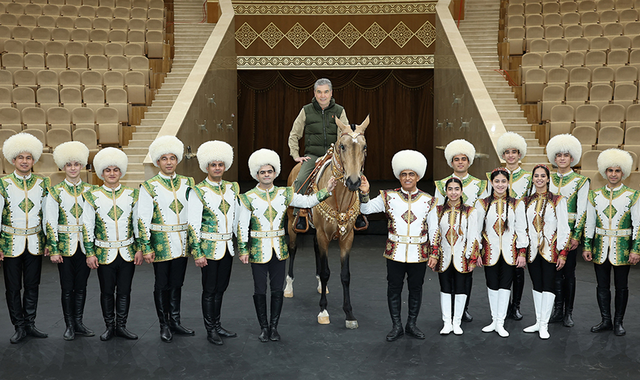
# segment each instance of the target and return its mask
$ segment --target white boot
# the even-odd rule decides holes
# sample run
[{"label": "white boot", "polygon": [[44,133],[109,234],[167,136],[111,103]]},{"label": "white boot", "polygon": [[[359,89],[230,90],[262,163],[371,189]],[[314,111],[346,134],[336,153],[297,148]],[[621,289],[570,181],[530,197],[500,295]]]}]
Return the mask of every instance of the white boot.
[{"label": "white boot", "polygon": [[534,308],[536,316],[536,322],[535,324],[525,328],[522,330],[526,333],[532,333],[540,331],[540,326],[542,307],[542,293],[532,290],[534,304]]},{"label": "white boot", "polygon": [[488,297],[492,318],[492,323],[484,327],[481,331],[486,333],[495,331],[497,318],[498,302],[498,291],[492,290],[488,288]]},{"label": "white boot", "polygon": [[441,292],[440,295],[441,310],[442,314],[442,318],[444,325],[440,333],[442,335],[447,335],[451,333],[453,329],[451,315],[451,298],[452,298],[451,294]]},{"label": "white boot", "polygon": [[498,303],[497,318],[495,326],[495,330],[501,337],[505,338],[509,336],[509,332],[504,329],[504,323],[508,309],[509,302],[510,296],[510,289],[498,289]]},{"label": "white boot", "polygon": [[462,335],[463,331],[461,328],[461,324],[462,316],[464,312],[467,296],[466,294],[456,294],[454,300],[453,325],[453,330],[454,334],[458,335]]},{"label": "white boot", "polygon": [[540,339],[546,340],[550,338],[550,335],[548,331],[548,323],[554,306],[555,294],[551,292],[542,292],[542,309],[540,326],[539,335]]}]

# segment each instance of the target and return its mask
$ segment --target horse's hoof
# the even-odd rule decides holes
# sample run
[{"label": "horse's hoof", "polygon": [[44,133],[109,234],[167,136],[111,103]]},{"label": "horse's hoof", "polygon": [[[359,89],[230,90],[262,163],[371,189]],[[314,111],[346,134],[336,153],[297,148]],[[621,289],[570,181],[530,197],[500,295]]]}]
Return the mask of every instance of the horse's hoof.
[{"label": "horse's hoof", "polygon": [[[320,278],[317,274],[316,276],[318,283],[318,285],[317,290],[319,294],[322,294],[322,286]],[[324,294],[329,294],[328,284],[326,287],[326,293]]]},{"label": "horse's hoof", "polygon": [[346,320],[345,324],[347,329],[356,329],[360,326],[358,326],[358,321],[356,320]]},{"label": "horse's hoof", "polygon": [[318,314],[318,323],[321,324],[330,324],[330,319],[327,310],[324,310]]},{"label": "horse's hoof", "polygon": [[286,286],[284,292],[284,297],[289,298],[293,298],[293,285],[294,279],[292,278],[287,275],[286,280]]}]

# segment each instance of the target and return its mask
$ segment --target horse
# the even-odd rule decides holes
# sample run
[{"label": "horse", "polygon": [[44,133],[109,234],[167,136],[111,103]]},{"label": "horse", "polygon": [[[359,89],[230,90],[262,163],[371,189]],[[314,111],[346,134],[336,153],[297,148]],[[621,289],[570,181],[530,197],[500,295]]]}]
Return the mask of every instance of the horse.
[{"label": "horse", "polygon": [[[367,146],[364,133],[369,123],[369,115],[364,121],[353,129],[336,118],[339,136],[328,154],[332,154],[329,161],[320,168],[314,184],[314,190],[325,188],[332,175],[337,179],[338,183],[331,196],[312,209],[309,216],[311,223],[315,228],[314,245],[316,260],[316,273],[319,278],[318,290],[321,295],[319,305],[318,324],[330,324],[330,319],[327,310],[327,285],[330,275],[328,263],[328,248],[331,240],[339,240],[341,267],[340,277],[343,289],[343,309],[346,315],[346,327],[350,329],[358,329],[358,322],[353,314],[349,291],[350,281],[349,258],[354,236],[354,224],[359,212],[359,197],[357,191],[360,185],[367,153]],[[293,297],[293,266],[297,248],[296,242],[297,236],[294,225],[293,207],[287,210],[288,216],[289,249],[290,259],[285,296]],[[288,179],[288,186],[292,186],[300,169],[300,163],[292,169]]]}]

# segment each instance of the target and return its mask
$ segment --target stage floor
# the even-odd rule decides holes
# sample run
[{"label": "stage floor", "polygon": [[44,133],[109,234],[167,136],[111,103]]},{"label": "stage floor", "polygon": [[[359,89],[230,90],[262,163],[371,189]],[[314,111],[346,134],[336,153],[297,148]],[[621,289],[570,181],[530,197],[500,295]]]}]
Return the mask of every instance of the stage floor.
[{"label": "stage floor", "polygon": [[[146,264],[136,270],[128,328],[141,337],[136,342],[115,338],[108,342],[100,342],[98,335],[104,331],[99,302],[99,287],[95,270],[90,277],[85,317],[85,324],[97,332],[94,338],[79,337],[70,342],[63,341],[64,323],[61,310],[58,271],[47,258],[43,267],[37,326],[50,335],[48,339],[27,338],[25,342],[14,346],[8,342],[13,332],[4,300],[0,307],[0,379],[201,379],[407,379],[639,379],[640,373],[640,271],[633,267],[630,277],[631,294],[625,320],[626,336],[617,338],[611,333],[592,334],[588,329],[600,320],[595,295],[595,276],[592,265],[579,260],[577,271],[578,283],[574,315],[576,327],[566,328],[559,324],[550,325],[551,339],[541,341],[536,334],[524,334],[521,329],[534,322],[530,280],[527,275],[522,311],[525,316],[521,322],[507,320],[506,327],[511,334],[510,338],[501,338],[495,333],[482,333],[480,329],[491,321],[482,270],[476,271],[470,309],[475,321],[463,324],[464,336],[440,336],[441,323],[437,275],[429,270],[425,279],[423,304],[417,324],[427,336],[426,341],[405,337],[393,343],[386,343],[385,336],[391,327],[386,300],[385,260],[382,256],[385,236],[357,235],[351,257],[351,292],[353,309],[360,327],[354,331],[345,328],[337,246],[333,243],[329,301],[330,325],[318,325],[316,317],[319,311],[311,235],[305,235],[300,240],[293,299],[286,299],[279,326],[282,342],[260,343],[257,338],[259,329],[252,301],[252,282],[250,268],[235,259],[230,286],[223,301],[222,318],[223,326],[238,333],[238,338],[224,339],[224,346],[215,346],[207,342],[200,309],[201,290],[199,269],[190,261],[183,290],[182,323],[197,331],[194,337],[175,336],[171,344],[162,343],[152,298],[153,276],[152,266]],[[403,322],[407,311],[405,290],[403,308]]]}]

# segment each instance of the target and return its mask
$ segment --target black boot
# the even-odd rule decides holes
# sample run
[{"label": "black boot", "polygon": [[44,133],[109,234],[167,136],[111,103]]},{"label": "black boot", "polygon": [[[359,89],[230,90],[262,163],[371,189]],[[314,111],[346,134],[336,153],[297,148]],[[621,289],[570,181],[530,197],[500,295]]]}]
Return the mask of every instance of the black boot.
[{"label": "black boot", "polygon": [[237,335],[236,333],[225,329],[221,326],[220,318],[223,293],[216,293],[214,297],[214,328],[218,335],[225,337],[236,337]]},{"label": "black boot", "polygon": [[256,314],[260,325],[261,332],[258,339],[262,342],[269,342],[269,326],[267,318],[266,294],[254,294],[253,298],[254,300],[254,305],[256,310]]},{"label": "black boot", "polygon": [[555,279],[554,288],[555,297],[553,310],[548,323],[554,323],[563,322],[564,301],[563,290],[563,277],[561,273],[556,273]]},{"label": "black boot", "polygon": [[63,290],[61,298],[62,304],[63,315],[66,327],[66,329],[63,335],[63,339],[67,341],[75,340],[74,317],[72,313],[74,303],[73,296],[73,291],[69,291]]},{"label": "black boot", "polygon": [[205,328],[207,332],[207,340],[211,343],[217,345],[223,345],[223,341],[218,333],[215,328],[215,296],[205,296],[203,293],[202,302],[202,306],[203,316]]},{"label": "black boot", "polygon": [[169,291],[154,290],[153,294],[154,296],[154,302],[160,326],[160,336],[162,341],[169,343],[172,341],[173,336],[171,331],[169,327],[168,318],[168,313],[165,307],[165,297]]},{"label": "black boot", "polygon": [[613,331],[616,336],[623,336],[627,333],[623,326],[623,320],[627,305],[629,292],[627,287],[622,289],[616,289],[615,296],[615,314],[613,323],[614,323]]},{"label": "black boot", "polygon": [[181,288],[174,288],[170,290],[170,327],[173,332],[180,335],[188,335],[192,336],[195,335],[195,331],[181,325],[180,318],[181,292]]},{"label": "black boot", "polygon": [[465,281],[465,294],[467,294],[467,299],[465,305],[464,312],[462,318],[462,322],[471,322],[473,321],[473,317],[469,312],[468,310],[471,297],[471,293],[473,281],[473,277],[472,276],[468,276]]},{"label": "black boot", "polygon": [[130,294],[118,294],[116,304],[116,322],[115,335],[121,337],[131,340],[139,339],[137,335],[127,330],[126,326],[130,304]]},{"label": "black boot", "polygon": [[405,334],[401,323],[401,293],[389,293],[389,291],[387,295],[388,301],[388,305],[391,318],[393,326],[391,331],[387,334],[386,339],[388,342],[392,342],[398,339]]},{"label": "black boot", "polygon": [[409,295],[408,315],[407,322],[405,327],[405,331],[408,335],[418,339],[425,339],[425,335],[416,325],[417,317],[419,313],[421,305],[422,293],[421,291],[416,294],[410,292]]},{"label": "black boot", "polygon": [[25,330],[27,334],[33,337],[38,338],[47,338],[48,334],[44,333],[35,326],[35,321],[37,308],[38,296],[38,287],[33,287],[28,289],[24,288],[23,299],[23,313],[25,321]]},{"label": "black boot", "polygon": [[515,273],[513,284],[513,292],[511,293],[512,299],[511,303],[509,305],[507,318],[513,319],[517,321],[521,320],[523,316],[520,311],[520,304],[522,297],[524,286],[524,268],[516,268]]},{"label": "black boot", "polygon": [[572,280],[565,281],[564,296],[564,316],[563,325],[566,327],[574,327],[574,322],[572,318],[573,307],[575,298],[576,284],[575,278]]},{"label": "black boot", "polygon": [[106,328],[105,332],[100,336],[100,341],[107,341],[115,336],[115,321],[114,302],[114,298],[112,294],[107,295],[101,294],[100,300],[103,316],[105,322]]},{"label": "black boot", "polygon": [[279,341],[281,337],[280,336],[277,330],[277,327],[281,312],[283,304],[283,291],[271,291],[270,326],[269,340],[273,341]]},{"label": "black boot", "polygon": [[9,312],[11,322],[15,327],[15,331],[14,335],[10,338],[10,342],[14,344],[18,343],[24,340],[27,336],[25,328],[25,322],[24,318],[22,305],[19,292],[12,292],[6,291],[6,297],[7,305]]},{"label": "black boot", "polygon": [[598,304],[601,314],[602,320],[599,324],[592,327],[590,332],[596,333],[604,331],[612,330],[613,326],[611,316],[611,294],[609,289],[604,289],[597,286],[597,298]]},{"label": "black boot", "polygon": [[75,334],[84,336],[91,337],[95,335],[95,333],[83,324],[83,316],[85,304],[86,296],[86,288],[84,289],[75,291],[74,296],[75,296],[74,309],[74,324]]},{"label": "black boot", "polygon": [[10,343],[15,344],[19,343],[25,339],[27,335],[27,334],[24,327],[22,326],[16,326],[14,335],[10,338]]}]

